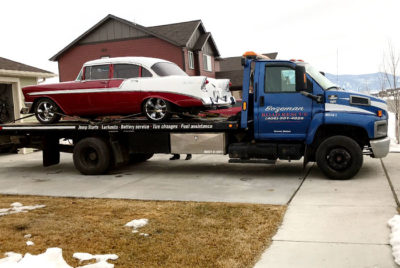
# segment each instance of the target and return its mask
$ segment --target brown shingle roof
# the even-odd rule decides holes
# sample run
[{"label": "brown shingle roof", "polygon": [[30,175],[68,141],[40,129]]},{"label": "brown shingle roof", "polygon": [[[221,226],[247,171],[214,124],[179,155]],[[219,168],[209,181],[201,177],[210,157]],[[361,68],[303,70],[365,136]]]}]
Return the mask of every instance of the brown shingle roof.
[{"label": "brown shingle roof", "polygon": [[17,62],[4,58],[0,57],[0,69],[16,71],[34,72],[41,73],[47,73],[52,74],[54,73],[41,69],[28,65]]},{"label": "brown shingle roof", "polygon": [[[237,57],[234,57],[222,58],[220,62],[220,70],[223,71],[242,70],[243,68],[241,64],[241,56]],[[271,59],[276,59],[278,53],[276,52],[272,53],[266,53],[262,55],[268,56]]]},{"label": "brown shingle roof", "polygon": [[[216,78],[221,79],[230,79],[231,83],[232,83],[231,90],[241,90],[242,88],[243,72],[243,67],[241,64],[241,58],[243,57],[231,57],[227,58],[222,58],[220,61],[220,72],[216,72]],[[274,53],[268,53],[262,54],[266,56],[267,56],[271,59],[276,59],[278,53],[276,52]]]},{"label": "brown shingle roof", "polygon": [[191,37],[193,33],[197,28],[201,22],[200,20],[195,20],[193,21],[183,22],[171,24],[148,27],[147,28],[151,31],[175,41],[177,43],[182,46],[186,46],[187,43]]},{"label": "brown shingle roof", "polygon": [[211,34],[209,33],[204,33],[206,34],[202,34],[198,39],[193,49],[196,50],[200,50],[202,49],[204,45],[207,41]]}]

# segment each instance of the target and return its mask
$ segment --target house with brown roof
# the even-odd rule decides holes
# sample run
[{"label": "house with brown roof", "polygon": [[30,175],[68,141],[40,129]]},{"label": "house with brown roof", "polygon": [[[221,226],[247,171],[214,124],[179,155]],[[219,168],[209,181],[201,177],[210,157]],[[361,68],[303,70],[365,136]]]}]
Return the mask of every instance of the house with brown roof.
[{"label": "house with brown roof", "polygon": [[139,56],[161,58],[175,63],[190,75],[204,75],[210,77],[215,77],[215,73],[219,70],[219,60],[220,54],[211,33],[207,32],[201,20],[197,20],[150,27],[146,27],[123,19],[110,14],[70,43],[51,58],[49,60],[58,62],[60,81],[65,81],[74,80],[78,74],[83,63],[87,61],[106,57]]},{"label": "house with brown roof", "polygon": [[57,76],[54,73],[31,66],[0,57],[0,121],[3,122],[12,121],[21,117],[20,112],[24,105],[24,101],[21,89],[22,87],[30,85],[36,85],[40,79],[41,80]]}]

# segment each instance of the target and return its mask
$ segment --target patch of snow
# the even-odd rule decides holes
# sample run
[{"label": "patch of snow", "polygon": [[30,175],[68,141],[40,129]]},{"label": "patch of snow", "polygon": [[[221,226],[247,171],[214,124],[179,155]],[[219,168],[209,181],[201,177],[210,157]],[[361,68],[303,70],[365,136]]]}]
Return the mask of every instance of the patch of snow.
[{"label": "patch of snow", "polygon": [[31,241],[27,241],[26,244],[28,246],[33,246],[34,244],[35,243]]},{"label": "patch of snow", "polygon": [[131,221],[124,225],[128,227],[133,227],[133,231],[131,232],[136,233],[138,232],[137,229],[141,228],[148,224],[148,219],[136,219]]},{"label": "patch of snow", "polygon": [[[48,248],[45,253],[37,255],[31,255],[30,253],[26,253],[24,257],[20,254],[12,252],[5,253],[6,258],[0,259],[0,268],[34,268],[38,267],[43,268],[73,268],[67,264],[62,255],[62,248]],[[80,266],[78,268],[113,268],[114,264],[107,263],[107,260],[114,260],[118,259],[118,256],[114,254],[94,255],[87,253],[76,253],[72,256],[82,261],[87,260],[96,259],[97,263]]]},{"label": "patch of snow", "polygon": [[5,254],[7,257],[3,259],[0,259],[0,268],[30,268],[35,267],[58,268],[73,268],[67,264],[63,258],[62,253],[62,249],[58,248],[48,248],[45,253],[37,255],[31,255],[30,253],[26,253],[24,257],[20,254],[10,252]]},{"label": "patch of snow", "polygon": [[28,234],[24,235],[24,238],[31,238],[33,236],[31,234]]},{"label": "patch of snow", "polygon": [[16,202],[9,205],[12,207],[8,208],[4,208],[0,209],[0,216],[8,215],[12,214],[21,213],[25,213],[31,210],[37,209],[38,208],[42,208],[46,206],[44,205],[25,206],[18,202]]},{"label": "patch of snow", "polygon": [[12,252],[9,252],[5,253],[6,258],[0,259],[0,267],[3,268],[7,268],[16,267],[17,263],[22,259],[22,254]]},{"label": "patch of snow", "polygon": [[150,235],[146,233],[140,233],[139,235],[146,237],[148,237]]},{"label": "patch of snow", "polygon": [[80,268],[113,268],[115,264],[111,264],[106,261],[109,260],[115,260],[119,258],[116,254],[112,254],[94,255],[87,253],[78,253],[73,253],[73,257],[80,260],[80,262],[89,260],[94,259],[96,260],[96,263],[77,267]]},{"label": "patch of snow", "polygon": [[388,112],[388,137],[389,137],[391,141],[390,146],[390,152],[400,152],[400,144],[398,144],[396,143],[395,124],[395,114],[391,112]]},{"label": "patch of snow", "polygon": [[391,228],[390,240],[390,244],[392,247],[392,254],[397,264],[400,265],[400,215],[395,215],[395,216],[391,218],[388,222],[388,224]]}]

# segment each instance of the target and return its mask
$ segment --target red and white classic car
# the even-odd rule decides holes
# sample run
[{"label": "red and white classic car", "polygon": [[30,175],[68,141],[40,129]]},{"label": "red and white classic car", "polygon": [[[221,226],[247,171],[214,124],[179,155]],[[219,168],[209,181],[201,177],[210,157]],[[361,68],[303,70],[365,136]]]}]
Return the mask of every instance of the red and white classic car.
[{"label": "red and white classic car", "polygon": [[37,120],[44,124],[54,123],[60,120],[61,115],[88,117],[88,118],[107,115],[125,115],[143,113],[150,121],[164,121],[168,119],[175,113],[181,114],[185,112],[194,113],[204,110],[230,106],[236,102],[229,91],[229,79],[214,79],[203,76],[189,76],[174,63],[160,59],[144,57],[120,57],[90,61],[84,64],[80,73],[75,81],[44,85],[30,86],[22,88],[28,113],[35,113]]}]

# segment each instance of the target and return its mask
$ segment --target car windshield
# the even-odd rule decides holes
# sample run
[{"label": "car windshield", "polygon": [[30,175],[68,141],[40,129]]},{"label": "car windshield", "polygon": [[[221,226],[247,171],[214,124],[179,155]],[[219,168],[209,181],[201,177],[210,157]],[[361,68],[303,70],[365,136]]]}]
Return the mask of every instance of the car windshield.
[{"label": "car windshield", "polygon": [[316,69],[312,66],[308,64],[306,64],[305,67],[306,67],[306,71],[321,87],[325,90],[331,88],[339,88],[337,85],[332,82],[327,78],[323,75]]},{"label": "car windshield", "polygon": [[158,76],[170,76],[174,75],[181,76],[188,76],[183,70],[179,68],[176,64],[168,62],[161,62],[153,65],[151,68]]}]

